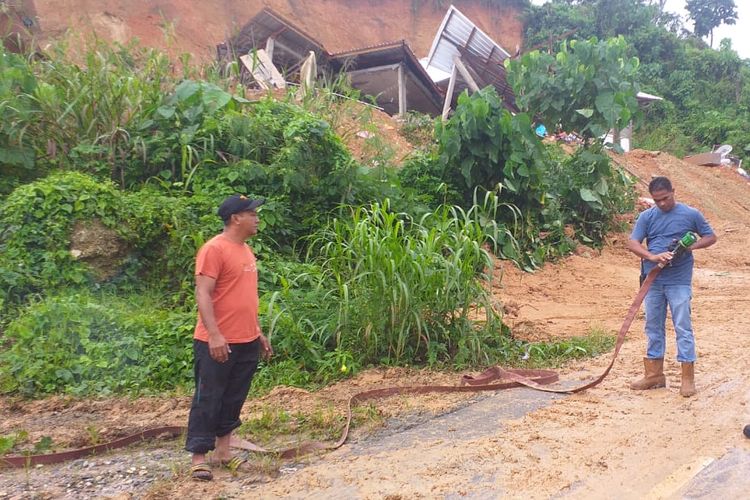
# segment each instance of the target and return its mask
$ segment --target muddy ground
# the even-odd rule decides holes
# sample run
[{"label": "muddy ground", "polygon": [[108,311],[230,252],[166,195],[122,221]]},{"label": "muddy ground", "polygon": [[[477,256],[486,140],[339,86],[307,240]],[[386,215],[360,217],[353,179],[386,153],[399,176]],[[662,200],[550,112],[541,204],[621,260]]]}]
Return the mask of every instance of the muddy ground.
[{"label": "muddy ground", "polygon": [[[699,360],[696,365],[697,396],[687,399],[678,396],[679,378],[673,337],[669,337],[666,367],[669,387],[642,393],[630,392],[628,382],[640,374],[644,346],[641,315],[636,320],[611,375],[599,386],[577,395],[555,396],[522,389],[468,396],[444,395],[390,398],[374,405],[385,426],[356,429],[351,441],[335,451],[292,462],[253,458],[248,469],[234,475],[221,470],[212,484],[196,484],[187,478],[187,458],[177,441],[159,441],[124,451],[60,465],[0,472],[0,498],[163,498],[167,497],[282,498],[687,498],[744,498],[750,489],[750,441],[742,436],[742,427],[750,422],[749,342],[750,338],[750,183],[729,169],[691,166],[665,154],[637,150],[616,160],[645,183],[653,175],[668,175],[673,179],[679,199],[702,209],[720,238],[716,246],[696,253],[693,310]],[[514,311],[506,319],[517,331],[533,339],[548,339],[585,334],[595,328],[616,332],[637,288],[638,261],[622,247],[627,234],[619,234],[601,251],[582,252],[528,275],[508,266],[498,266],[499,283],[494,293]],[[22,429],[33,439],[49,434],[56,443],[78,444],[113,437],[154,424],[183,425],[187,416],[188,396],[86,401],[56,398],[35,402],[0,400],[0,436]],[[325,405],[340,409],[349,394],[379,385],[455,384],[456,374],[392,369],[372,370],[316,393],[283,387],[246,405],[246,418],[263,405],[280,405],[292,411],[312,411]],[[573,363],[560,369],[561,378],[569,383],[595,375],[606,367],[611,355]]]}]

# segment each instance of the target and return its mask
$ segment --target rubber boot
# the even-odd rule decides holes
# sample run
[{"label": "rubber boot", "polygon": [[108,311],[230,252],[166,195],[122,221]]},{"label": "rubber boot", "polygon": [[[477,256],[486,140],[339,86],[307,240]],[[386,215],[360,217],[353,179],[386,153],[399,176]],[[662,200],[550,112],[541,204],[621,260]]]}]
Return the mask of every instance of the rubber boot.
[{"label": "rubber boot", "polygon": [[696,390],[694,380],[694,362],[684,362],[680,364],[682,368],[680,395],[684,397],[690,397],[696,394]]},{"label": "rubber boot", "polygon": [[643,358],[645,375],[640,379],[631,383],[630,388],[633,390],[645,390],[665,387],[666,383],[666,379],[663,370],[663,359],[657,359]]}]

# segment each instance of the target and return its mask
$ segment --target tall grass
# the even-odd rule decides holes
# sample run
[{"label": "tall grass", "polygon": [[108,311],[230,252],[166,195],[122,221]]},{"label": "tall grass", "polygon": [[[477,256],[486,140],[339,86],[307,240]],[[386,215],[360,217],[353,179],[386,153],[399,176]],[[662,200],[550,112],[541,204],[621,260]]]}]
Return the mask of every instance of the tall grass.
[{"label": "tall grass", "polygon": [[[335,306],[337,321],[335,329],[327,331],[317,341],[363,354],[363,361],[397,363],[426,361],[432,363],[451,359],[460,362],[478,363],[486,356],[485,347],[492,348],[501,334],[500,314],[492,307],[489,286],[491,280],[492,258],[483,245],[492,238],[478,221],[478,209],[465,213],[456,208],[446,206],[415,221],[406,214],[392,212],[387,200],[367,207],[352,208],[345,219],[336,219],[313,239],[308,256],[320,260],[325,282],[332,286],[324,300]],[[475,321],[478,312],[481,320]]]},{"label": "tall grass", "polygon": [[171,79],[171,63],[165,55],[154,51],[120,46],[106,47],[101,43],[86,52],[80,64],[73,64],[65,58],[64,47],[60,47],[47,59],[34,63],[34,71],[39,83],[29,96],[35,105],[35,119],[29,121],[29,133],[46,139],[46,144],[37,143],[38,155],[64,158],[72,149],[85,145],[89,148],[99,148],[114,171],[118,152],[126,148],[130,138],[128,131],[136,127],[150,115],[163,96],[165,82]]}]

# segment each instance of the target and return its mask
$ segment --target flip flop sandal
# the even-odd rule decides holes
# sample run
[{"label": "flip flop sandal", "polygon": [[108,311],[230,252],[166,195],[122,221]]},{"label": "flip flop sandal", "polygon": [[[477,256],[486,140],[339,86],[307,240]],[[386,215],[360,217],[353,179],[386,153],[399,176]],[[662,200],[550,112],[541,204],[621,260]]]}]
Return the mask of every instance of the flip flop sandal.
[{"label": "flip flop sandal", "polygon": [[191,475],[192,479],[202,481],[212,481],[213,477],[212,471],[210,465],[207,463],[199,463],[201,464],[196,464],[191,467]]}]

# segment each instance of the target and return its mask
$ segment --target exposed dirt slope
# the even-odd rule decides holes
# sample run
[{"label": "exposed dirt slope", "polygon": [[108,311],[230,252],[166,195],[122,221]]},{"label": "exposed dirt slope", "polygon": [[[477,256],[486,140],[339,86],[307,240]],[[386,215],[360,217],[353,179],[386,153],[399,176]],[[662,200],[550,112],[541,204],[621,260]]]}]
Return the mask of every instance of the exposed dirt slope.
[{"label": "exposed dirt slope", "polygon": [[[571,256],[557,265],[547,266],[540,272],[531,274],[522,272],[509,265],[504,266],[505,273],[498,292],[505,303],[511,302],[512,310],[519,309],[519,314],[508,318],[510,324],[524,337],[535,340],[553,337],[582,335],[592,328],[603,327],[608,330],[618,330],[622,316],[627,308],[627,297],[636,293],[638,285],[638,259],[624,248],[628,234],[615,234],[610,236],[609,243],[597,257],[593,251],[587,256]],[[640,179],[638,187],[642,196],[648,197],[647,185],[652,176],[665,175],[672,179],[678,200],[701,209],[719,236],[720,242],[708,251],[695,253],[698,273],[703,266],[722,269],[747,269],[750,265],[750,254],[746,250],[750,217],[750,183],[731,169],[694,166],[665,153],[636,150],[622,156],[613,156],[615,161]],[[602,263],[612,263],[603,274]]]},{"label": "exposed dirt slope", "polygon": [[[210,0],[195,1],[161,0],[35,0],[35,7],[44,37],[58,37],[69,28],[82,33],[94,32],[105,39],[124,42],[137,36],[145,45],[167,49],[172,54],[188,52],[203,61],[215,58],[215,46],[236,32],[264,6],[270,7],[318,40],[330,51],[335,52],[403,39],[407,40],[418,57],[426,56],[436,31],[450,3],[431,0]],[[480,0],[453,0],[455,5],[489,35],[509,51],[513,51],[522,38],[522,27],[513,8],[490,6]]]}]

